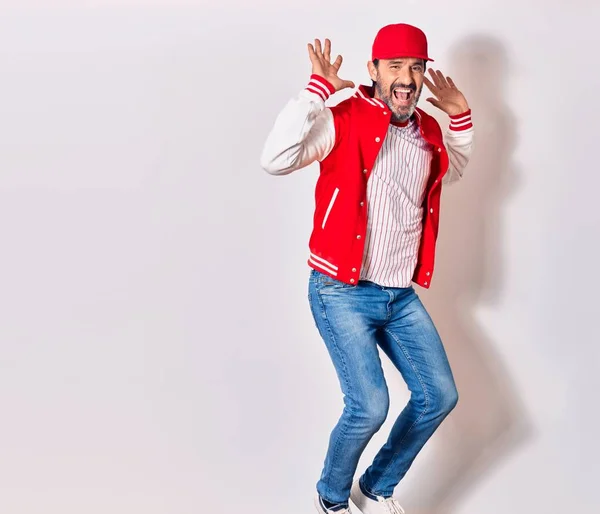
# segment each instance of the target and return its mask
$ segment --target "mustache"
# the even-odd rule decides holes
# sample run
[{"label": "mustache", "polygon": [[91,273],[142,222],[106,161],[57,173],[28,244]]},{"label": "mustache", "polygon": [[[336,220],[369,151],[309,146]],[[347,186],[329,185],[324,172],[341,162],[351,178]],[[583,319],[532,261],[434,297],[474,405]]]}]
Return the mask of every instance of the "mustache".
[{"label": "mustache", "polygon": [[392,85],[389,92],[393,92],[394,89],[399,87],[401,88],[410,89],[414,92],[418,91],[417,90],[417,88],[414,83],[408,84],[397,83]]}]

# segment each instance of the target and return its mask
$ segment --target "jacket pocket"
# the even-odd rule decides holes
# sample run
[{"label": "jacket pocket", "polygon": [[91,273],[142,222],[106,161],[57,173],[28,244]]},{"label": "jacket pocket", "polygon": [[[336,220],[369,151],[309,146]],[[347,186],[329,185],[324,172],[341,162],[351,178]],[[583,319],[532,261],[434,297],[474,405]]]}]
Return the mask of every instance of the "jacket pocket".
[{"label": "jacket pocket", "polygon": [[329,216],[332,210],[336,200],[339,193],[339,188],[336,188],[333,194],[323,220],[322,225],[322,229],[324,229]]}]

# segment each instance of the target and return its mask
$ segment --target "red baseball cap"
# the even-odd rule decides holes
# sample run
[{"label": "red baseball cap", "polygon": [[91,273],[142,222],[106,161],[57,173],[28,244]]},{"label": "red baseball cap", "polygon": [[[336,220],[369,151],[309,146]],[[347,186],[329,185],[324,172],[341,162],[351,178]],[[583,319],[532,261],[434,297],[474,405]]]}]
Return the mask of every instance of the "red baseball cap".
[{"label": "red baseball cap", "polygon": [[372,50],[372,60],[379,59],[390,59],[404,57],[420,58],[429,61],[433,61],[428,55],[428,46],[426,36],[422,30],[412,25],[399,23],[401,24],[390,24],[380,29],[375,38]]}]

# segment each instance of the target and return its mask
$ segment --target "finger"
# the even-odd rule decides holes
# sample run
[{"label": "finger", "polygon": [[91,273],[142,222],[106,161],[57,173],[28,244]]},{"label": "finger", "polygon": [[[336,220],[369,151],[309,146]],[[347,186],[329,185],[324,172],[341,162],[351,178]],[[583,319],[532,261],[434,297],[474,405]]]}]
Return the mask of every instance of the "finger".
[{"label": "finger", "polygon": [[329,39],[325,39],[325,45],[323,54],[328,63],[330,62],[331,58],[331,42]]},{"label": "finger", "polygon": [[437,95],[438,89],[427,77],[424,77],[424,82],[427,87],[433,94]]},{"label": "finger", "polygon": [[434,98],[427,98],[426,101],[429,102],[436,107],[441,109],[441,102],[438,100]]},{"label": "finger", "polygon": [[308,44],[308,49],[309,57],[310,61],[314,68],[315,65],[320,65],[320,61],[312,44]]},{"label": "finger", "polygon": [[315,39],[315,50],[317,57],[321,57],[322,55],[322,50],[321,43],[319,39]]},{"label": "finger", "polygon": [[451,77],[448,76],[447,78],[448,84],[449,82],[450,87],[457,89],[456,85],[455,84],[451,78]]},{"label": "finger", "polygon": [[448,88],[450,87],[444,75],[441,71],[437,70],[436,73],[442,88]]},{"label": "finger", "polygon": [[432,80],[435,85],[436,88],[440,89],[442,88],[442,84],[440,83],[439,78],[435,70],[431,69],[430,68],[429,72]]},{"label": "finger", "polygon": [[333,66],[336,70],[337,71],[339,70],[343,61],[343,59],[341,55],[338,55],[334,63],[333,62]]}]

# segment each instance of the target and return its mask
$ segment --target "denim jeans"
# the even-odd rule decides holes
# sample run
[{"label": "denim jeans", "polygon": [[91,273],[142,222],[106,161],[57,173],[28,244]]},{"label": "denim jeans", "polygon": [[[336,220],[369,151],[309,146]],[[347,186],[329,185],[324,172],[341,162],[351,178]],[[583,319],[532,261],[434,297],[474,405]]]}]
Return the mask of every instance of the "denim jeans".
[{"label": "denim jeans", "polygon": [[458,401],[458,395],[450,366],[444,348],[434,324],[413,287],[401,288],[381,287],[371,282],[361,281],[356,285],[349,285],[312,270],[309,283],[309,301],[316,325],[332,360],[344,395],[344,407],[342,415],[331,433],[327,452],[317,490],[322,498],[334,504],[347,503],[358,462],[367,444],[384,422],[388,414],[389,396],[381,364],[378,346],[384,352],[401,374],[411,394],[409,402],[396,419],[388,439],[359,481],[367,494],[388,497],[392,496],[395,488],[407,472],[417,455]]}]

